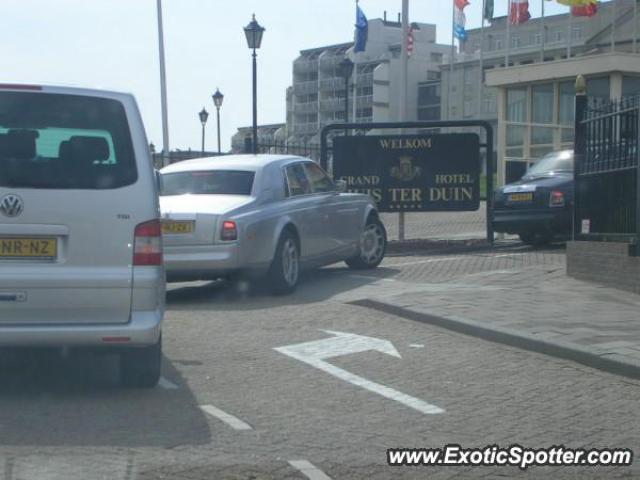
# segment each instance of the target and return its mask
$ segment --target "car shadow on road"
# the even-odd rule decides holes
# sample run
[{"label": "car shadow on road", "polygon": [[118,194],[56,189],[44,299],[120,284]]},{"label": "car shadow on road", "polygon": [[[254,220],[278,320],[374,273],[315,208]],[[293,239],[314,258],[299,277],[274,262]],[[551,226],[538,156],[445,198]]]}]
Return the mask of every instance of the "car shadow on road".
[{"label": "car shadow on road", "polygon": [[201,445],[210,443],[211,435],[206,418],[180,374],[168,358],[163,358],[163,375],[180,388],[168,390],[159,386],[153,389],[125,389],[118,382],[118,358],[114,355],[97,355],[80,352],[65,358],[54,352],[30,349],[18,352],[5,352],[0,357],[0,446],[111,446],[132,447],[151,446],[169,448],[179,445]]},{"label": "car shadow on road", "polygon": [[263,281],[245,282],[229,282],[225,281],[203,282],[194,282],[182,284],[171,284],[167,292],[167,310],[205,310],[213,308],[226,310],[257,310],[275,306],[303,304],[321,302],[351,292],[357,297],[357,290],[383,280],[391,278],[400,272],[400,269],[380,267],[374,270],[353,271],[345,267],[332,266],[319,269],[302,272],[296,291],[289,295],[272,295],[267,284]]}]

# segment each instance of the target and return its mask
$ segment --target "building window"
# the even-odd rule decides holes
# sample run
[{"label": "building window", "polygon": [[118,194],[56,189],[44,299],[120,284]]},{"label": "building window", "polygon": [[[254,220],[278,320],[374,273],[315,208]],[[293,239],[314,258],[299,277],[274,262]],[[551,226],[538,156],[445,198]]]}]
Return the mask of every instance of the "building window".
[{"label": "building window", "polygon": [[493,49],[496,50],[500,50],[503,48],[502,45],[502,39],[500,38],[496,38],[494,41],[495,48]]},{"label": "building window", "polygon": [[559,123],[563,125],[573,125],[575,116],[575,88],[573,80],[559,83]]},{"label": "building window", "polygon": [[564,41],[565,37],[565,32],[562,30],[557,30],[555,33],[555,37],[554,37],[556,42],[560,42]]},{"label": "building window", "polygon": [[526,103],[527,92],[526,88],[509,88],[507,91],[507,121],[524,123],[527,119],[527,101]]},{"label": "building window", "polygon": [[463,113],[465,117],[467,117],[472,116],[475,112],[473,111],[472,102],[471,100],[465,100],[463,106]]},{"label": "building window", "polygon": [[437,84],[419,85],[418,92],[418,106],[429,106],[437,104],[439,105],[440,101],[440,85],[438,82]]},{"label": "building window", "polygon": [[540,45],[542,42],[542,34],[538,33],[531,35],[531,44],[536,45]]},{"label": "building window", "polygon": [[430,57],[431,62],[437,63],[441,63],[443,59],[443,54],[441,53],[432,53],[431,52]]},{"label": "building window", "polygon": [[636,96],[640,95],[640,77],[627,76],[623,76],[622,92],[622,96],[625,97]]},{"label": "building window", "polygon": [[369,107],[369,108],[358,109],[356,112],[356,117],[359,118],[363,118],[372,117],[372,108]]},{"label": "building window", "polygon": [[491,114],[496,113],[497,109],[496,95],[489,93],[485,93],[482,99],[481,113],[487,114]]},{"label": "building window", "polygon": [[574,40],[581,39],[582,37],[582,28],[580,27],[574,27],[572,30],[572,39]]},{"label": "building window", "polygon": [[601,100],[610,100],[610,91],[609,76],[605,77],[591,78],[587,80],[587,95],[589,98]]},{"label": "building window", "polygon": [[417,119],[424,121],[440,120],[440,107],[438,104],[437,106],[427,107],[419,107],[418,112]]},{"label": "building window", "polygon": [[512,48],[516,48],[520,47],[521,44],[520,37],[519,35],[512,35],[511,38],[511,46]]},{"label": "building window", "polygon": [[554,95],[554,91],[553,84],[548,84],[536,85],[532,86],[532,99],[531,103],[532,115],[532,123],[549,124],[553,123]]}]

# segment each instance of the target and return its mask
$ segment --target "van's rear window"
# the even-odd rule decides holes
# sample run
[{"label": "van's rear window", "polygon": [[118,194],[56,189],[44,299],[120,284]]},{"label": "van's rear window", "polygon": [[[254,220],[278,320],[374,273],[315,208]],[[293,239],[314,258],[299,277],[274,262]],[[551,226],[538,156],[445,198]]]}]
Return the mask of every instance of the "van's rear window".
[{"label": "van's rear window", "polygon": [[110,189],[122,187],[134,183],[137,179],[137,171],[128,122],[123,105],[116,100],[85,96],[24,92],[0,92],[0,187],[20,188],[69,189]]}]

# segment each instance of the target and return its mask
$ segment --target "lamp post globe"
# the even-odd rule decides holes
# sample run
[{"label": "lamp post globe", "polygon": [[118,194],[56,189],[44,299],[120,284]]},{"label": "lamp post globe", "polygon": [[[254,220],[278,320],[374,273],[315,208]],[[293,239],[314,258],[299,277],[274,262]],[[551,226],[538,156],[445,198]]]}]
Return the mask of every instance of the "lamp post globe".
[{"label": "lamp post globe", "polygon": [[254,14],[250,23],[244,27],[248,48],[252,50],[253,84],[253,134],[252,149],[254,154],[257,153],[257,73],[256,50],[260,48],[265,28],[260,25],[257,21]]},{"label": "lamp post globe", "polygon": [[201,150],[202,154],[204,154],[205,148],[205,126],[208,119],[209,114],[204,107],[203,108],[199,113],[199,117],[202,127],[202,146]]}]

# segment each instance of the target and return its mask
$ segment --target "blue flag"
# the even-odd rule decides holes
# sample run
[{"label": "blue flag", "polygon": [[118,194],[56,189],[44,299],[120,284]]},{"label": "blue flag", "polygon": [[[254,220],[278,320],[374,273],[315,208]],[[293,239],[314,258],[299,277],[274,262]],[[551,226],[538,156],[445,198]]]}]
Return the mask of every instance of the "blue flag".
[{"label": "blue flag", "polygon": [[354,48],[354,53],[365,51],[366,47],[367,40],[368,34],[368,22],[366,17],[364,13],[360,7],[356,4],[356,36]]}]

